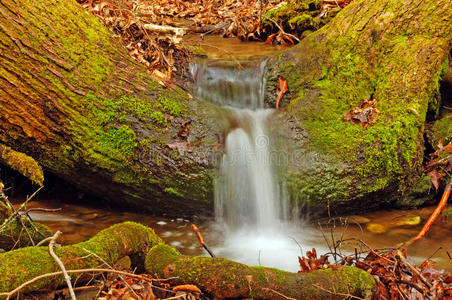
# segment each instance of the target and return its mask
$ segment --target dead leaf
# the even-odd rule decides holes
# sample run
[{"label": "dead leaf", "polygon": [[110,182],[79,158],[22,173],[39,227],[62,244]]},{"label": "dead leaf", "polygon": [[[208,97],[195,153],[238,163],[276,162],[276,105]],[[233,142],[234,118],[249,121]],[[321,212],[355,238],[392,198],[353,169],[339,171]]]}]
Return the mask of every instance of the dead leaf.
[{"label": "dead leaf", "polygon": [[193,292],[197,293],[201,293],[201,291],[197,286],[189,284],[184,284],[186,285],[180,285],[173,287],[173,291],[177,292],[178,291]]},{"label": "dead leaf", "polygon": [[379,112],[376,107],[377,101],[376,99],[371,100],[363,99],[359,107],[353,108],[343,116],[344,120],[348,121],[353,124],[361,124],[365,128],[369,126],[375,119]]},{"label": "dead leaf", "polygon": [[278,81],[277,91],[276,108],[277,110],[279,107],[280,100],[282,99],[284,93],[285,93],[288,91],[287,82],[281,75]]},{"label": "dead leaf", "polygon": [[179,132],[177,134],[178,137],[184,140],[188,141],[189,139],[189,132],[191,121],[192,120],[190,120],[181,124],[181,128]]},{"label": "dead leaf", "polygon": [[166,144],[167,147],[173,150],[177,150],[181,156],[184,155],[185,152],[192,152],[192,148],[189,142],[173,142],[175,143]]}]

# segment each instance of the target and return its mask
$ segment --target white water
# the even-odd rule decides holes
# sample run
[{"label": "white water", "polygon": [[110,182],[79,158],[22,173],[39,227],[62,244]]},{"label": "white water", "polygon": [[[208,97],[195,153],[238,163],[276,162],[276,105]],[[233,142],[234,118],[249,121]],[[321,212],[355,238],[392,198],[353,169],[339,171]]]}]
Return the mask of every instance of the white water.
[{"label": "white water", "polygon": [[216,222],[212,229],[211,235],[221,235],[222,244],[214,246],[214,251],[217,255],[252,265],[261,265],[294,271],[298,269],[297,256],[301,254],[299,244],[310,244],[302,235],[301,221],[290,219],[290,208],[283,183],[277,174],[277,170],[282,167],[274,164],[283,160],[274,159],[282,154],[274,149],[269,124],[273,110],[264,108],[264,65],[242,71],[199,65],[193,69],[196,80],[194,94],[199,98],[229,107],[234,120],[234,126],[229,132],[225,140],[225,150],[219,168],[219,175],[215,182],[215,212]]}]

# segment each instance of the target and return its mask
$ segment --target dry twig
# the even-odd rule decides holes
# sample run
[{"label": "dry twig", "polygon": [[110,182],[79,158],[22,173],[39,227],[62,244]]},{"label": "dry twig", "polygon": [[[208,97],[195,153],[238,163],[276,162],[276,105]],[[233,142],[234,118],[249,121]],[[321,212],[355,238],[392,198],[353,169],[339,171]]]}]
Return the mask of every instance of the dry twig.
[{"label": "dry twig", "polygon": [[75,294],[72,287],[71,280],[70,276],[69,276],[63,263],[62,262],[54,252],[53,249],[56,239],[61,235],[61,231],[57,231],[51,238],[49,244],[49,252],[52,257],[57,263],[62,271],[65,280],[69,290],[71,297],[72,300],[76,300]]}]

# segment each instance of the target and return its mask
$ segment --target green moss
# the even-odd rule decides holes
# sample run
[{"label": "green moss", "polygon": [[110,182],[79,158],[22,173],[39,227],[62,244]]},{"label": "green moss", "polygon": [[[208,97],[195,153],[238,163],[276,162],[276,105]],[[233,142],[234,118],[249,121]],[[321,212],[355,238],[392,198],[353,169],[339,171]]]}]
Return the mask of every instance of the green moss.
[{"label": "green moss", "polygon": [[435,121],[432,127],[428,129],[427,134],[428,139],[433,148],[436,149],[439,142],[440,141],[442,141],[443,145],[447,145],[448,143],[452,142],[452,117],[450,116]]},{"label": "green moss", "polygon": [[164,189],[164,192],[170,195],[181,197],[183,197],[183,196],[179,191],[178,193],[177,189],[170,187],[168,187]]},{"label": "green moss", "polygon": [[0,144],[0,162],[22,174],[24,176],[28,178],[34,183],[43,186],[44,176],[43,171],[40,165],[31,157],[23,153],[15,151],[9,147],[4,145]]},{"label": "green moss", "polygon": [[318,29],[327,23],[340,9],[335,9],[324,15],[320,15],[321,7],[321,1],[315,0],[290,0],[289,2],[276,9],[269,10],[265,13],[263,23],[269,26],[275,26],[267,19],[271,19],[284,26],[286,30],[301,33],[307,30],[314,30]]},{"label": "green moss", "polygon": [[[103,264],[98,257],[110,264],[114,263],[120,258],[127,255],[138,254],[145,254],[155,245],[162,243],[162,240],[157,236],[153,230],[145,226],[131,222],[122,223],[114,225],[100,232],[88,241],[73,245],[55,248],[56,255],[61,258],[67,270],[98,267]],[[48,247],[30,247],[16,250],[0,254],[0,268],[3,272],[0,275],[0,292],[6,292],[35,277],[40,275],[59,271],[59,268],[48,252]],[[46,278],[27,286],[22,292],[41,289],[44,287],[57,287],[65,281],[62,276]],[[71,278],[75,279],[84,280],[80,275],[70,274]],[[97,255],[89,255],[89,251]]]},{"label": "green moss", "polygon": [[99,136],[99,141],[101,146],[106,149],[110,147],[111,151],[117,151],[119,155],[123,155],[126,157],[132,157],[137,149],[137,139],[134,131],[126,125],[121,125],[119,128],[115,127],[109,126],[107,130],[104,134]]},{"label": "green moss", "polygon": [[[167,266],[174,262],[181,254],[174,248],[164,244],[160,244],[155,246],[147,253],[145,261],[145,268],[148,272],[152,274],[159,273]],[[156,252],[159,255],[155,255]]]}]

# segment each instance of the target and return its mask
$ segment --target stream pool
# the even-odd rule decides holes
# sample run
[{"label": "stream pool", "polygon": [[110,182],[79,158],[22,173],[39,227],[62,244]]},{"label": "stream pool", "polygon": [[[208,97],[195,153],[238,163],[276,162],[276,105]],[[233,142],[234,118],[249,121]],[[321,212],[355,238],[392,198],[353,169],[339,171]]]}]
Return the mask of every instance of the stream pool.
[{"label": "stream pool", "polygon": [[[207,255],[200,246],[197,239],[190,226],[193,222],[199,227],[207,244],[217,255],[241,261],[251,265],[259,265],[272,266],[294,271],[298,270],[298,262],[297,257],[300,253],[300,245],[304,254],[314,246],[319,254],[330,252],[326,240],[331,245],[332,231],[335,241],[351,238],[360,239],[371,247],[376,248],[393,247],[397,244],[406,241],[416,235],[433,210],[432,206],[414,210],[381,210],[361,215],[321,222],[322,230],[317,222],[301,222],[294,227],[295,231],[289,236],[281,237],[275,241],[259,240],[262,251],[254,252],[248,247],[246,234],[236,237],[234,250],[226,246],[225,237],[222,231],[215,226],[213,220],[197,219],[193,220],[160,218],[137,213],[109,210],[104,207],[87,206],[64,203],[56,199],[40,199],[39,194],[36,200],[29,203],[28,207],[51,208],[61,208],[60,212],[31,212],[32,219],[47,225],[54,231],[59,230],[63,232],[60,242],[64,244],[70,244],[87,240],[101,230],[119,222],[134,221],[152,227],[165,242],[187,255]],[[432,260],[437,263],[437,267],[452,271],[452,261],[448,256],[447,252],[452,255],[452,223],[446,223],[445,219],[440,217],[435,223],[425,237],[408,248],[408,256],[418,264],[433,254]],[[354,248],[366,250],[356,241],[344,242],[340,250],[344,253],[354,252]],[[416,222],[416,216],[422,218],[418,225],[410,225]],[[17,207],[20,203],[16,198],[14,202]],[[287,251],[273,250],[280,249],[284,246]],[[310,233],[308,237],[302,233]],[[267,256],[266,250],[270,251]]]}]

